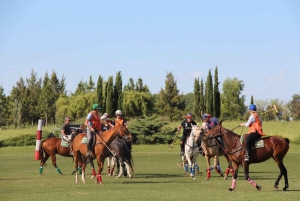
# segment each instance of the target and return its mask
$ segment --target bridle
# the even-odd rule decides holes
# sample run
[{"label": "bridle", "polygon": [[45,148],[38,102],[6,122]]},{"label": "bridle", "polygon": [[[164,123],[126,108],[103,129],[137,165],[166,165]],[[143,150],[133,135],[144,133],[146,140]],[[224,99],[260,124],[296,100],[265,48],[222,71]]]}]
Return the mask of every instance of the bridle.
[{"label": "bridle", "polygon": [[[206,138],[206,140],[210,139],[214,139],[214,140],[219,147],[223,150],[226,155],[228,155],[228,158],[229,156],[231,161],[232,159],[232,158],[236,152],[241,151],[239,150],[243,150],[243,148],[242,147],[238,149],[233,152],[228,152],[219,142],[216,138],[221,137],[227,133],[231,131],[235,130],[235,129],[240,127],[240,125],[232,129],[226,129],[226,131],[222,133],[221,132],[221,126],[219,125],[220,128],[219,131],[220,134],[215,135],[213,134],[209,134],[209,131],[208,134]],[[236,144],[239,138],[240,137],[236,137],[236,138],[233,144],[231,144],[233,145],[227,148],[231,150],[235,147],[236,147]],[[243,128],[242,126],[242,130],[241,134],[243,132]]]}]

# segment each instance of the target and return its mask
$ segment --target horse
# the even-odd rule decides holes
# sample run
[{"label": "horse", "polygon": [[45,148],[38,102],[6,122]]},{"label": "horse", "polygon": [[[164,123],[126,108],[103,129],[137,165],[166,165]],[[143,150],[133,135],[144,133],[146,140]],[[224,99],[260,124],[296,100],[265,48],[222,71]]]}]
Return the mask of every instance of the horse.
[{"label": "horse", "polygon": [[[211,170],[214,169],[218,172],[221,177],[223,177],[224,175],[222,171],[221,170],[219,163],[219,156],[225,156],[227,163],[228,164],[224,179],[227,180],[229,172],[233,173],[232,163],[228,156],[225,154],[223,150],[220,150],[219,145],[220,143],[216,140],[218,139],[205,137],[204,136],[203,128],[200,135],[201,137],[201,146],[204,152],[207,166],[206,173],[206,180],[209,180],[211,176]],[[210,159],[213,158],[214,158],[214,164],[211,168],[210,163]]]},{"label": "horse", "polygon": [[[194,178],[195,180],[195,174],[196,160],[198,156],[199,152],[199,149],[197,145],[200,138],[200,134],[201,130],[200,129],[197,125],[193,125],[192,128],[192,130],[189,136],[187,136],[185,143],[185,154],[184,152],[185,159],[183,162],[184,164],[186,159],[187,161],[189,166],[190,172],[190,177]],[[185,164],[184,167],[186,167]]]},{"label": "horse", "polygon": [[240,141],[241,136],[237,134],[232,131],[222,127],[222,120],[220,124],[208,131],[206,135],[213,138],[220,137],[222,138],[225,145],[225,152],[230,158],[233,163],[234,173],[231,187],[227,190],[232,191],[236,188],[236,181],[240,164],[244,169],[244,175],[246,180],[253,186],[258,190],[263,189],[249,177],[249,165],[253,163],[260,163],[265,161],[271,158],[275,161],[280,170],[279,175],[275,182],[274,187],[275,190],[278,190],[279,181],[283,175],[285,183],[283,191],[286,191],[289,187],[288,181],[287,170],[283,164],[283,160],[289,149],[289,145],[290,141],[288,138],[284,138],[275,136],[271,136],[263,138],[262,139],[265,145],[261,148],[255,148],[251,150],[251,156],[250,161],[244,161],[245,148],[245,141]]},{"label": "horse", "polygon": [[[108,151],[106,146],[107,146],[115,139],[118,134],[124,137],[129,135],[128,129],[123,125],[118,125],[98,135],[96,135],[96,143],[93,152],[89,158],[91,163],[93,158],[97,159],[98,169],[98,173],[97,177],[96,182],[97,183],[103,184],[102,177],[101,173],[102,173],[105,157],[105,155]],[[75,137],[72,143],[72,147],[74,155],[75,168],[76,172],[75,178],[75,182],[78,183],[78,174],[77,165],[81,163],[82,169],[82,175],[81,179],[84,184],[85,182],[85,168],[87,159],[86,155],[87,151],[87,145],[81,142],[83,138],[84,136],[85,138],[85,133],[81,134],[80,134]]]},{"label": "horse", "polygon": [[[63,175],[63,174],[57,165],[56,160],[56,154],[58,154],[65,157],[73,157],[69,146],[68,143],[61,139],[56,137],[51,133],[48,137],[47,139],[43,140],[42,141],[39,148],[40,158],[40,167],[39,171],[40,175],[43,175],[43,167],[46,163],[46,162],[50,156],[51,157],[52,163],[56,170],[59,174]],[[71,139],[74,138],[78,131],[74,130],[73,130],[71,135]]]},{"label": "horse", "polygon": [[133,162],[131,152],[131,138],[127,139],[116,137],[109,146],[109,148],[115,153],[114,157],[109,151],[108,153],[109,155],[110,156],[106,157],[108,162],[107,167],[108,165],[108,176],[112,176],[114,172],[115,165],[117,162],[118,174],[116,178],[118,178],[122,176],[122,175],[127,176],[132,179],[132,173],[131,175],[130,169],[131,169],[133,173],[133,168],[132,166]]}]

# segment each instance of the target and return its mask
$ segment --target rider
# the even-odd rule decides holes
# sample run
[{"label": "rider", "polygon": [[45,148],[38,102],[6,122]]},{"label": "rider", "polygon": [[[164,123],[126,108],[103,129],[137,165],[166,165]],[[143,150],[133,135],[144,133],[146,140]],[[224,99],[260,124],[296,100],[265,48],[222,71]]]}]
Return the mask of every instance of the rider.
[{"label": "rider", "polygon": [[65,122],[62,126],[61,134],[63,139],[68,142],[69,142],[69,141],[71,137],[71,131],[72,133],[70,126],[70,122],[71,120],[69,116],[66,116],[65,118]]},{"label": "rider", "polygon": [[90,156],[90,151],[94,150],[93,149],[92,144],[93,142],[92,137],[100,131],[102,131],[102,126],[101,126],[99,110],[101,110],[102,109],[99,104],[93,104],[92,109],[92,111],[87,115],[87,119],[85,120],[85,124],[87,127],[87,136],[88,140],[87,145],[88,150],[86,155],[87,157]]},{"label": "rider", "polygon": [[255,104],[250,104],[249,109],[250,114],[251,114],[247,122],[245,123],[240,124],[240,126],[245,126],[249,127],[248,131],[248,135],[246,139],[246,152],[244,157],[244,161],[250,161],[251,145],[253,143],[258,139],[265,135],[263,132],[262,127],[262,121],[260,120],[258,115],[256,111],[257,111],[257,108]]},{"label": "rider", "polygon": [[186,120],[183,120],[179,127],[178,127],[177,131],[179,132],[182,126],[183,128],[183,134],[181,138],[180,145],[181,151],[180,156],[183,156],[184,154],[184,143],[186,136],[190,134],[192,129],[192,125],[197,125],[195,121],[192,120],[193,116],[191,113],[188,113],[186,116]]},{"label": "rider", "polygon": [[122,124],[125,125],[125,126],[128,130],[127,121],[123,118],[123,114],[121,110],[117,110],[115,113],[116,117],[114,121],[111,123],[115,126],[117,126]]},{"label": "rider", "polygon": [[101,116],[102,131],[106,131],[113,127],[114,127],[110,122],[108,119],[108,118],[105,114]]}]

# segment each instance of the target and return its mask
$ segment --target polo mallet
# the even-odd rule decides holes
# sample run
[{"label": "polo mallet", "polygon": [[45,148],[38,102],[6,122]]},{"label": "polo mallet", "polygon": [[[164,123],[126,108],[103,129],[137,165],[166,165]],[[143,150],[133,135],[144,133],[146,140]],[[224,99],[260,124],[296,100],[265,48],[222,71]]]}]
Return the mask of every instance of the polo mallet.
[{"label": "polo mallet", "polygon": [[[176,164],[180,167],[182,167],[182,166],[184,163],[185,162],[188,160],[187,159],[183,160],[179,165],[178,163]],[[199,149],[196,149],[192,154],[191,153],[189,157],[193,156],[195,153],[199,151],[200,147],[197,148]]]},{"label": "polo mallet", "polygon": [[168,146],[171,148],[175,148],[171,145],[176,141],[176,139],[179,133],[179,131],[177,131],[176,135],[174,137],[172,143]]},{"label": "polo mallet", "polygon": [[277,114],[278,112],[276,105],[273,105],[273,108],[270,110],[266,111],[260,114],[264,114],[270,112],[274,110],[275,110]]}]

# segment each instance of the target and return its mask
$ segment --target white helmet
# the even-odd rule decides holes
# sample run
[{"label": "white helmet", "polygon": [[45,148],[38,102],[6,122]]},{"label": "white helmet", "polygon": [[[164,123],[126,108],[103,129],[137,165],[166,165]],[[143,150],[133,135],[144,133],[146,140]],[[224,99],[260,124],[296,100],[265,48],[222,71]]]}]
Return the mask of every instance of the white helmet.
[{"label": "white helmet", "polygon": [[121,110],[117,110],[115,113],[116,117],[118,115],[122,115],[123,114]]},{"label": "white helmet", "polygon": [[103,115],[102,117],[101,115],[101,120],[107,120],[107,116]]}]

